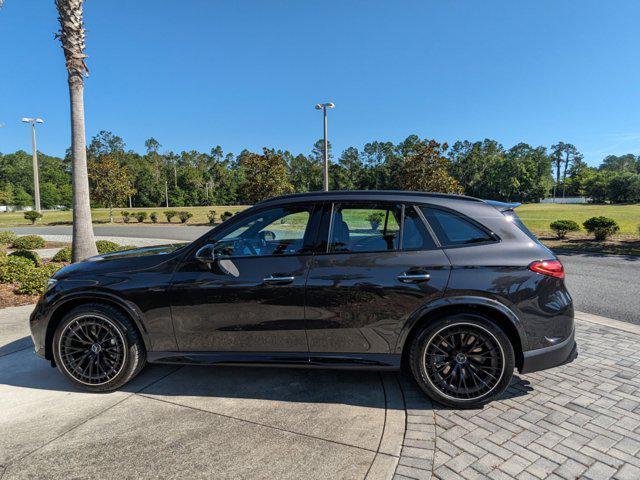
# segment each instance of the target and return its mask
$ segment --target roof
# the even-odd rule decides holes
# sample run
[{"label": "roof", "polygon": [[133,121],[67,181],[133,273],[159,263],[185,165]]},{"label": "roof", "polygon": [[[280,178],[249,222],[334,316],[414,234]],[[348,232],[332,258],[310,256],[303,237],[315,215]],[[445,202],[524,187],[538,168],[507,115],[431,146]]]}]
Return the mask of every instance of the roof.
[{"label": "roof", "polygon": [[290,194],[275,197],[259,203],[266,203],[276,201],[289,199],[294,200],[302,200],[308,198],[318,198],[327,197],[331,198],[372,197],[388,196],[393,197],[406,197],[436,198],[475,202],[484,202],[483,200],[473,197],[451,194],[426,192],[395,190],[336,190],[332,191],[320,191]]}]

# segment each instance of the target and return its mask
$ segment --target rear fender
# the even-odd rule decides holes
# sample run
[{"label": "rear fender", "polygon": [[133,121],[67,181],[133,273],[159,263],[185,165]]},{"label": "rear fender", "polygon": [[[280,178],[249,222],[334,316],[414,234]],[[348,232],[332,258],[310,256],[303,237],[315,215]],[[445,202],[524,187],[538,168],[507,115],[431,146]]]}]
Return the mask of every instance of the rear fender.
[{"label": "rear fender", "polygon": [[499,301],[490,298],[475,296],[455,296],[440,298],[421,307],[411,314],[406,321],[398,338],[395,353],[402,353],[406,341],[414,327],[426,317],[430,315],[436,315],[441,312],[458,307],[464,307],[473,306],[480,307],[484,310],[492,310],[504,317],[513,325],[518,334],[523,351],[529,350],[525,332],[517,315],[510,309]]}]

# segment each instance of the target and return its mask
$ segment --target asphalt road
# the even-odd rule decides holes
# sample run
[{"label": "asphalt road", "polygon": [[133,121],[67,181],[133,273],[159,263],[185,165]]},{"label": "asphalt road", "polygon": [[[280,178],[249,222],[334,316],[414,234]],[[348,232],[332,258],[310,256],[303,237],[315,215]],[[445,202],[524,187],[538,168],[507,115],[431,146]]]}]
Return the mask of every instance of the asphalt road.
[{"label": "asphalt road", "polygon": [[[558,256],[565,266],[567,274],[566,281],[577,310],[640,325],[640,257],[593,254],[563,253]],[[208,231],[210,226],[187,226],[177,225],[170,227],[165,225],[157,226],[98,226],[94,227],[96,235],[124,237],[157,238],[184,240],[192,240]],[[71,226],[49,226],[47,227],[25,227],[11,228],[18,234],[71,235]]]}]

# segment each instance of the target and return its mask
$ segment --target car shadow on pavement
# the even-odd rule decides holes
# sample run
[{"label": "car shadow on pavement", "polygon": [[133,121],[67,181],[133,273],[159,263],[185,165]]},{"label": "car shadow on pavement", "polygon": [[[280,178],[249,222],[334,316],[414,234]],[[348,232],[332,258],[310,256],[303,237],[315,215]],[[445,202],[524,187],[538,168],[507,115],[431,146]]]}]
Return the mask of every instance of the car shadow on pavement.
[{"label": "car shadow on pavement", "polygon": [[22,350],[33,348],[33,344],[31,339],[28,335],[17,340],[11,342],[5,345],[0,346],[0,357]]},{"label": "car shadow on pavement", "polygon": [[[337,403],[378,408],[385,408],[385,393],[382,376],[391,374],[371,371],[278,367],[231,366],[159,365],[147,365],[133,381],[119,389],[119,391],[162,397],[193,397],[317,403]],[[0,347],[0,384],[24,388],[68,392],[84,392],[69,383],[58,370],[51,367],[49,362],[36,356],[33,352],[30,337],[24,337]],[[525,396],[533,390],[528,381],[514,375],[510,385],[498,401]],[[411,376],[401,372],[400,384],[410,385],[414,390],[420,390]],[[425,395],[425,409],[450,409],[445,406],[434,403],[432,407]]]},{"label": "car shadow on pavement", "polygon": [[[136,393],[178,401],[187,398],[210,398],[224,400],[257,400],[314,403],[331,403],[384,409],[386,393],[381,372],[297,368],[281,367],[183,366],[154,364],[146,366],[136,378],[118,390],[119,392]],[[87,393],[70,384],[58,370],[51,367],[50,362],[36,356],[31,346],[9,353],[8,349],[13,345],[24,346],[24,342],[31,339],[26,337],[2,347],[8,351],[0,360],[0,386],[5,386],[56,392]]]}]

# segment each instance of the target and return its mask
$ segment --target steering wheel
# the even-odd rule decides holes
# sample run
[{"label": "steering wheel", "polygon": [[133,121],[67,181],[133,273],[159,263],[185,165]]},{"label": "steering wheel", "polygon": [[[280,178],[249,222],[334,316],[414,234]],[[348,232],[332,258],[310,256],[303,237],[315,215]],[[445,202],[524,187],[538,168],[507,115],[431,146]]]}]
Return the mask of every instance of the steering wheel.
[{"label": "steering wheel", "polygon": [[268,230],[264,230],[260,232],[259,231],[259,236],[262,241],[264,242],[268,241],[272,241],[276,239],[276,234],[272,231]]},{"label": "steering wheel", "polygon": [[258,253],[251,241],[252,240],[240,238],[235,241],[233,250],[236,252],[238,251],[243,252],[245,247],[248,249],[251,255],[258,255]]}]

